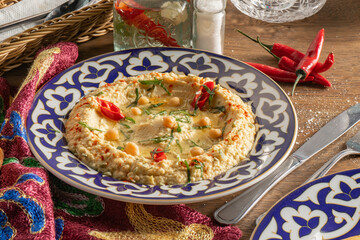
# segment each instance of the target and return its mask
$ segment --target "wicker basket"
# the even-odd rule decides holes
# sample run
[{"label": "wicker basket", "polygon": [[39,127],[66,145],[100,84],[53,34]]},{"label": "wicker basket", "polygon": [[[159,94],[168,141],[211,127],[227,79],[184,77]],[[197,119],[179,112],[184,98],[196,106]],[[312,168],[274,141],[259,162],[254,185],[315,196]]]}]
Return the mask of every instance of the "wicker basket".
[{"label": "wicker basket", "polygon": [[[62,41],[67,41],[79,43],[85,42],[91,39],[91,38],[101,36],[113,30],[112,20],[113,16],[112,11],[113,0],[102,0],[94,5],[86,7],[80,10],[69,13],[57,18],[48,21],[9,38],[0,43],[0,76],[5,72],[17,67],[18,67],[24,63],[32,62],[34,54],[43,46]],[[0,8],[7,7],[21,0],[0,0]]]}]

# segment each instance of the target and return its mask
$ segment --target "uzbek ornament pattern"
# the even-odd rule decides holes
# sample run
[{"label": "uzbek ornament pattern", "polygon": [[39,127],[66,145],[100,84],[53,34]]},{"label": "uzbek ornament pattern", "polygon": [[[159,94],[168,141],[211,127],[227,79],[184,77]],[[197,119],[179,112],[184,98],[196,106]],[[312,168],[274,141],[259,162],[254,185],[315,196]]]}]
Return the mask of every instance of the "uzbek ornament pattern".
[{"label": "uzbek ornament pattern", "polygon": [[288,239],[296,240],[319,239],[344,239],[348,237],[360,235],[360,169],[356,169],[328,176],[305,185],[297,189],[276,204],[266,215],[260,223],[256,230],[252,239],[266,240],[275,239],[283,240]]},{"label": "uzbek ornament pattern", "polygon": [[[294,110],[286,95],[276,84],[263,74],[243,63],[223,56],[190,49],[164,48],[150,48],[126,50],[100,56],[75,65],[53,79],[38,93],[27,120],[27,127],[30,145],[37,158],[49,169],[63,180],[83,189],[89,189],[92,193],[113,199],[151,204],[161,200],[170,203],[178,203],[186,201],[194,201],[211,196],[221,196],[224,192],[237,191],[253,184],[258,177],[266,175],[283,161],[295,142],[297,123]],[[259,126],[259,131],[257,135],[256,144],[247,160],[212,180],[204,180],[184,185],[166,186],[149,186],[119,181],[102,175],[78,161],[76,157],[68,150],[66,141],[63,134],[64,128],[64,122],[69,112],[80,98],[98,87],[124,77],[154,72],[171,72],[179,74],[193,74],[203,77],[209,77],[236,94],[250,104],[255,112]]]}]

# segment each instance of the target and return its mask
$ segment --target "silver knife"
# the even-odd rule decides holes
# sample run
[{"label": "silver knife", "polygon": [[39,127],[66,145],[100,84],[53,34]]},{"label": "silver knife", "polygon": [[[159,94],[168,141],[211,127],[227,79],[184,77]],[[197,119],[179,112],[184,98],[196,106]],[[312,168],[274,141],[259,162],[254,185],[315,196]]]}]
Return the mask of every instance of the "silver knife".
[{"label": "silver knife", "polygon": [[304,144],[290,156],[276,169],[269,175],[260,182],[249,188],[244,192],[219,208],[214,213],[214,218],[219,222],[225,224],[234,224],[241,220],[265,194],[274,186],[290,173],[318,152],[337,139],[357,123],[360,121],[360,103],[351,107],[336,117],[326,124],[317,132]]}]

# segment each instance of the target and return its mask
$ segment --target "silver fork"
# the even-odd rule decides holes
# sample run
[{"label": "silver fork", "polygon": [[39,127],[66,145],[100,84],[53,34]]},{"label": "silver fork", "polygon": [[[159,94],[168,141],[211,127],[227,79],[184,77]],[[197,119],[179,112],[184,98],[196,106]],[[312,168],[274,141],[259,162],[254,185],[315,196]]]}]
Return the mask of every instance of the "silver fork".
[{"label": "silver fork", "polygon": [[[349,155],[360,155],[360,130],[358,133],[351,138],[346,142],[346,149],[341,151],[334,156],[334,157],[329,160],[320,168],[309,178],[302,184],[304,184],[321,177],[325,175],[338,161],[345,157]],[[258,224],[263,217],[266,213],[266,212],[262,214],[256,219],[256,224]]]}]

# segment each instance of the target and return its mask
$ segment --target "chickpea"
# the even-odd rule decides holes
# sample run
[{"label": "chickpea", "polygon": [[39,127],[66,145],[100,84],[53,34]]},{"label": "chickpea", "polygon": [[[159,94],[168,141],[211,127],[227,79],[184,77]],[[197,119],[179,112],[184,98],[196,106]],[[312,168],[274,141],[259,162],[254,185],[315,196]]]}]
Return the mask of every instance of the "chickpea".
[{"label": "chickpea", "polygon": [[143,105],[147,104],[151,101],[147,98],[149,97],[143,96],[141,96],[138,100],[138,104]]},{"label": "chickpea", "polygon": [[217,129],[211,128],[213,129],[210,129],[209,133],[210,137],[214,138],[218,138],[222,136],[222,131],[221,129]]},{"label": "chickpea", "polygon": [[140,151],[138,145],[136,143],[132,142],[128,142],[125,147],[124,151],[129,154],[135,156],[136,156],[140,155]]},{"label": "chickpea", "polygon": [[169,99],[168,104],[171,106],[175,107],[180,105],[180,98],[178,97],[173,97]]},{"label": "chickpea", "polygon": [[211,125],[211,121],[210,118],[205,116],[206,117],[202,117],[198,122],[198,125],[201,126],[209,126]]},{"label": "chickpea", "polygon": [[200,147],[196,147],[198,146],[194,147],[190,150],[191,157],[192,156],[196,156],[200,155],[204,153],[204,149]]},{"label": "chickpea", "polygon": [[142,111],[140,108],[136,107],[132,107],[131,109],[131,113],[134,115],[139,115],[143,112]]},{"label": "chickpea", "polygon": [[174,128],[176,125],[176,121],[174,117],[170,116],[164,116],[163,119],[163,126],[167,128]]},{"label": "chickpea", "polygon": [[119,139],[119,134],[117,130],[115,129],[111,129],[107,130],[105,134],[105,138],[110,141],[111,141]]}]

